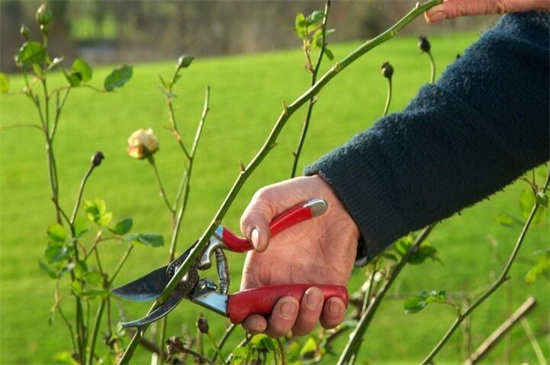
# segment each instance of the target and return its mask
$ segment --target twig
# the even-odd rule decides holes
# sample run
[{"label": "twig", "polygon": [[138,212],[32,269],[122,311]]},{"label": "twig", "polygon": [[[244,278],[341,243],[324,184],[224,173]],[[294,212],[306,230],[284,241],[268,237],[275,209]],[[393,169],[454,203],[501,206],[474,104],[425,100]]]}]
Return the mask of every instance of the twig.
[{"label": "twig", "polygon": [[[527,219],[504,268],[499,278],[476,300],[461,314],[456,319],[442,338],[426,358],[424,359],[423,364],[427,364],[432,363],[433,359],[448,341],[457,328],[464,320],[468,316],[482,303],[498,289],[502,284],[508,280],[508,273],[521,247],[527,232],[540,205],[536,201]],[[550,172],[549,170],[545,183],[543,187],[543,191],[546,191],[550,182]]]},{"label": "twig", "polygon": [[535,298],[531,296],[507,319],[476,349],[464,363],[466,365],[471,365],[476,363],[481,360],[498,341],[519,321],[530,311],[534,308],[536,302]]},{"label": "twig", "polygon": [[538,361],[540,365],[547,365],[548,363],[540,346],[531,328],[527,319],[522,317],[521,322],[523,328],[536,355]]},{"label": "twig", "polygon": [[[304,145],[315,103],[315,97],[313,96],[309,101],[306,115],[296,150],[294,153],[294,159],[290,177],[295,177],[300,156]],[[330,0],[327,0],[325,4],[324,15],[321,27],[322,36],[321,34],[322,43],[314,69],[311,69],[311,66],[308,66],[311,72],[311,86],[315,85],[322,61],[324,57],[326,48],[326,43],[325,39],[326,35],[326,27],[328,20],[330,5]],[[311,64],[309,54],[309,53],[306,49],[306,54],[309,65]]]},{"label": "twig", "polygon": [[391,273],[390,277],[386,281],[380,290],[371,301],[367,308],[363,313],[354,331],[350,334],[350,338],[338,361],[338,365],[346,365],[354,363],[358,351],[362,341],[363,336],[367,329],[369,324],[382,300],[393,282],[407,263],[410,257],[414,254],[430,233],[435,226],[434,224],[424,228],[419,234],[411,247],[394,268]]}]

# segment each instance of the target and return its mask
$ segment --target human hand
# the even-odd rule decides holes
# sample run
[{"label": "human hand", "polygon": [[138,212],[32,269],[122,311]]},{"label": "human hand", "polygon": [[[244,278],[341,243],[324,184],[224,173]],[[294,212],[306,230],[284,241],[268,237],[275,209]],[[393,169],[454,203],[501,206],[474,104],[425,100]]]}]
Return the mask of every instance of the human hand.
[{"label": "human hand", "polygon": [[[274,307],[272,315],[268,318],[258,315],[251,315],[244,320],[243,326],[250,334],[263,332],[273,337],[280,337],[292,331],[294,335],[304,335],[312,331],[319,320],[324,328],[332,328],[344,321],[345,305],[341,298],[331,297],[323,303],[322,291],[313,284],[346,285],[355,260],[359,230],[329,185],[319,175],[292,179],[263,188],[256,193],[241,218],[241,230],[254,246],[255,250],[248,252],[244,267],[241,286],[242,290],[270,285],[302,283],[311,283],[312,287],[307,290],[301,301],[291,297],[281,298]],[[269,224],[273,218],[290,208],[313,198],[321,198],[327,201],[328,209],[324,214],[289,228],[270,239]]]},{"label": "human hand", "polygon": [[516,12],[535,11],[550,11],[550,0],[445,0],[442,4],[437,5],[425,12],[425,18],[428,23],[435,23],[446,19],[450,19],[463,16],[491,14],[500,14]]}]

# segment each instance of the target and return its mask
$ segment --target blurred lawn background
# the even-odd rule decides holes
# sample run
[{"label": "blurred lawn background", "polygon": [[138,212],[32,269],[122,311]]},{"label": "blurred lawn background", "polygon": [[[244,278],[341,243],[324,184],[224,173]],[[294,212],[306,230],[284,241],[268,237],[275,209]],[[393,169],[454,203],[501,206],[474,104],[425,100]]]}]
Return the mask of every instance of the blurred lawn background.
[{"label": "blurred lawn background", "polygon": [[[158,87],[158,75],[171,76],[175,61],[134,65],[134,76],[125,87],[111,94],[100,94],[84,88],[72,91],[64,110],[56,141],[60,182],[61,206],[70,211],[80,182],[94,151],[101,150],[107,158],[90,178],[84,199],[103,198],[117,220],[132,216],[135,232],[158,232],[168,239],[172,222],[158,191],[153,172],[146,162],[133,160],[126,155],[126,139],[137,128],[153,128],[159,138],[160,150],[155,157],[169,197],[174,196],[181,174],[184,158],[166,127],[169,123],[166,105]],[[50,327],[48,320],[55,284],[37,267],[46,246],[46,229],[55,219],[49,193],[42,136],[33,128],[5,128],[16,125],[37,124],[37,114],[29,100],[17,93],[24,86],[21,77],[10,76],[12,93],[0,97],[0,193],[1,204],[0,265],[1,294],[0,309],[0,364],[53,363],[55,354],[71,348],[68,333],[60,318]],[[184,72],[175,90],[178,122],[185,142],[190,145],[202,109],[205,87],[211,86],[210,110],[196,159],[189,204],[181,232],[178,253],[187,248],[207,227],[239,172],[239,161],[248,162],[263,143],[281,110],[283,101],[290,103],[308,87],[310,77],[303,69],[304,58],[299,49],[253,55],[198,59]],[[519,227],[507,228],[495,222],[503,211],[520,217],[519,195],[528,185],[519,181],[504,191],[440,224],[428,241],[439,250],[443,264],[435,262],[407,267],[391,290],[390,297],[381,308],[363,342],[361,363],[419,363],[454,321],[455,313],[449,306],[431,306],[414,316],[403,312],[403,298],[421,291],[445,289],[458,304],[463,293],[479,293],[497,277],[519,233]],[[380,65],[387,60],[394,66],[394,94],[390,113],[401,110],[430,76],[428,58],[417,49],[415,37],[396,38],[368,54],[338,76],[320,95],[301,161],[302,167],[371,125],[382,113],[386,96],[386,81],[380,73]],[[536,251],[548,248],[549,231],[547,222],[543,227],[532,229],[505,286],[473,314],[471,321],[471,341],[474,348],[508,317],[530,295],[537,297],[538,305],[528,318],[546,357],[550,347],[549,329],[550,299],[547,280],[540,280],[532,286],[525,285],[524,276],[534,260]],[[292,164],[292,155],[301,129],[304,111],[300,111],[290,121],[280,137],[278,145],[248,181],[223,223],[238,232],[240,215],[253,193],[261,186],[288,178]],[[517,326],[494,350],[487,361],[491,363],[536,363],[536,355],[521,326]],[[167,249],[140,246],[135,249],[115,284],[122,284],[164,264],[167,259]],[[429,37],[439,73],[476,39],[478,34],[458,34]],[[193,331],[196,318],[203,310],[185,301],[170,316],[169,335],[179,335],[187,328]],[[464,334],[458,331],[436,361],[440,363],[457,363],[463,361]],[[124,250],[122,245],[106,242],[101,249],[107,270],[111,271]],[[243,255],[229,254],[233,282],[231,291],[238,291]],[[214,313],[205,313],[218,339],[228,322]],[[142,316],[150,305],[122,303],[129,319]],[[357,47],[357,43],[330,45],[338,60]],[[73,312],[73,302],[66,287],[61,286],[65,313],[70,318]],[[364,279],[364,270],[355,270],[349,286],[350,292],[356,291]],[[99,86],[112,67],[96,68],[92,83]],[[134,363],[148,362],[147,351],[139,350]],[[341,352],[346,335],[333,345],[333,353]],[[51,84],[63,85],[63,77],[52,74]],[[120,319],[115,309],[113,321]]]}]

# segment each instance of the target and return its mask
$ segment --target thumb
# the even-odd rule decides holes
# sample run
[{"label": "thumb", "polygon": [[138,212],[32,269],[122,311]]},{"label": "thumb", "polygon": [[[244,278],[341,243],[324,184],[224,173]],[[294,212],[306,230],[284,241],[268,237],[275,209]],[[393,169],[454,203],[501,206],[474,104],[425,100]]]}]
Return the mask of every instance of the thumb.
[{"label": "thumb", "polygon": [[271,234],[270,231],[270,223],[274,216],[274,215],[268,205],[257,200],[253,199],[245,210],[241,218],[240,227],[241,225],[241,230],[245,236],[252,244],[254,248],[257,252],[262,252],[266,250],[269,244]]}]

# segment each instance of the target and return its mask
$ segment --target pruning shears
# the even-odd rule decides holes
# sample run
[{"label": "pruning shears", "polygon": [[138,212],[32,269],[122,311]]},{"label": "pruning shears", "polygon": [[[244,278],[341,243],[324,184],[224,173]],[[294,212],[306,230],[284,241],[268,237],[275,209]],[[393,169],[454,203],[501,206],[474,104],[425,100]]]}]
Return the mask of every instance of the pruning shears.
[{"label": "pruning shears", "polygon": [[[348,292],[344,286],[330,285],[296,284],[268,286],[246,290],[229,295],[229,272],[224,250],[236,252],[246,252],[254,248],[246,238],[239,237],[226,228],[220,225],[209,239],[203,250],[165,301],[143,318],[121,323],[122,327],[140,327],[156,321],[170,313],[184,298],[209,309],[228,317],[232,323],[238,324],[251,314],[269,315],[277,301],[284,296],[293,296],[299,300],[310,286],[321,288],[325,299],[336,296],[340,298],[348,305]],[[155,270],[136,280],[112,290],[115,295],[128,300],[141,301],[154,300],[158,298],[196,244],[196,241],[190,248],[168,265]],[[290,209],[273,219],[270,225],[271,236],[305,220],[321,215],[327,210],[327,202],[317,198]],[[208,278],[200,278],[199,271],[211,269],[212,264],[211,255],[215,255],[218,277],[218,284]]]}]

